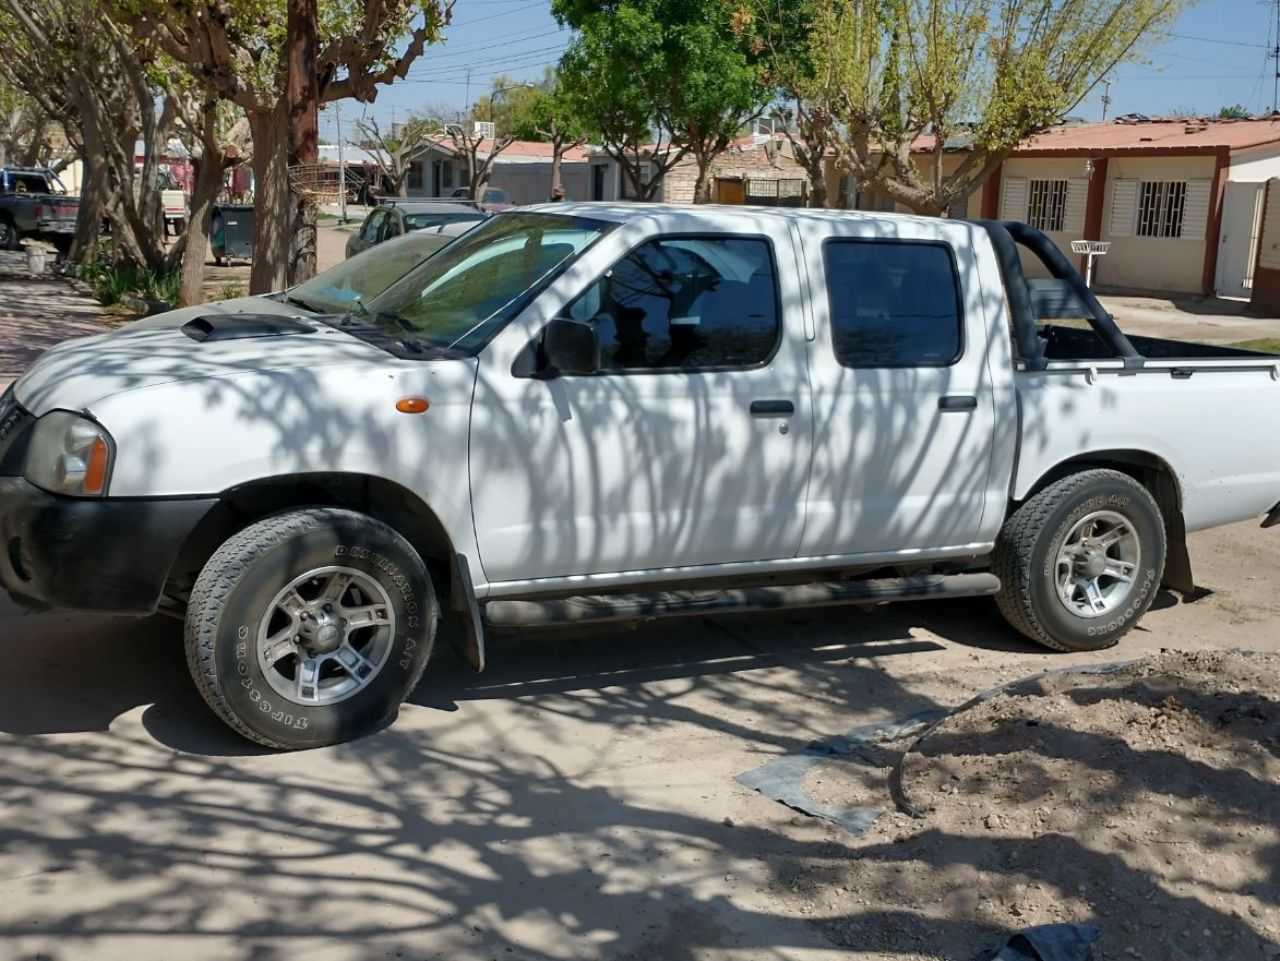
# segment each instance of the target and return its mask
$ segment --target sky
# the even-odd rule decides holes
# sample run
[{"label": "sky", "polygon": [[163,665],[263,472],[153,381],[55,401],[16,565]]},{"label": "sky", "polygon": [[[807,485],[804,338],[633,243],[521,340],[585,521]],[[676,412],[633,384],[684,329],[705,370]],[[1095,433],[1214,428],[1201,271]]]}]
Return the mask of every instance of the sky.
[{"label": "sky", "polygon": [[[1201,0],[1184,11],[1168,35],[1147,45],[1143,62],[1122,66],[1111,74],[1109,118],[1132,112],[1155,116],[1177,112],[1214,113],[1223,106],[1240,104],[1253,113],[1272,110],[1277,62],[1268,56],[1276,42],[1277,0]],[[344,101],[337,110],[330,104],[321,114],[321,136],[328,143],[336,142],[339,109],[345,141],[351,139],[352,121],[364,114],[384,124],[412,113],[442,107],[461,112],[489,89],[496,76],[510,77],[517,81],[539,80],[547,66],[554,65],[570,40],[570,31],[560,29],[550,12],[550,0],[456,0],[444,43],[429,48],[411,69],[407,78],[381,90],[373,105]],[[1098,88],[1072,113],[1090,120],[1103,120],[1102,89]]]}]

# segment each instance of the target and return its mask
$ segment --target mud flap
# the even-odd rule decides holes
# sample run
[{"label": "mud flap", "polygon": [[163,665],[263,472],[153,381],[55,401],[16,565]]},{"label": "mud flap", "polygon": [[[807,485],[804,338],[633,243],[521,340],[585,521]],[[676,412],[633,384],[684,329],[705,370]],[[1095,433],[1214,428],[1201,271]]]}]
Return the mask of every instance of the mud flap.
[{"label": "mud flap", "polygon": [[452,566],[452,585],[451,608],[459,614],[457,630],[451,633],[453,646],[458,656],[477,673],[485,669],[485,643],[481,618],[466,557],[459,553],[455,553]]},{"label": "mud flap", "polygon": [[1167,475],[1160,473],[1155,476],[1155,493],[1163,515],[1166,531],[1166,559],[1162,580],[1162,586],[1186,595],[1195,592],[1194,578],[1186,540],[1185,524],[1178,503],[1177,489]]}]

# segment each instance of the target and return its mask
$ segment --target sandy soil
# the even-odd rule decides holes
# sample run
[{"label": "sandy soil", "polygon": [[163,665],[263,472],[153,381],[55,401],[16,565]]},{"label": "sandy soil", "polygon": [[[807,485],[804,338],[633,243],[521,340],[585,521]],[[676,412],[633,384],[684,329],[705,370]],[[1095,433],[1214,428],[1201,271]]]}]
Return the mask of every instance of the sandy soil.
[{"label": "sandy soil", "polygon": [[881,794],[898,773],[901,805],[919,816],[898,812],[882,817],[866,837],[850,843],[848,864],[808,893],[811,901],[855,915],[874,904],[874,914],[860,919],[830,917],[825,924],[834,939],[865,955],[917,959],[968,958],[982,941],[996,941],[1000,932],[1060,921],[1097,923],[1105,932],[1098,948],[1103,958],[1259,960],[1280,955],[1280,886],[1274,874],[1280,845],[1280,656],[1173,652],[1151,656],[1110,674],[1057,674],[1015,684],[992,698],[949,717],[917,741],[885,746],[877,766],[863,762],[863,783],[879,777]]}]

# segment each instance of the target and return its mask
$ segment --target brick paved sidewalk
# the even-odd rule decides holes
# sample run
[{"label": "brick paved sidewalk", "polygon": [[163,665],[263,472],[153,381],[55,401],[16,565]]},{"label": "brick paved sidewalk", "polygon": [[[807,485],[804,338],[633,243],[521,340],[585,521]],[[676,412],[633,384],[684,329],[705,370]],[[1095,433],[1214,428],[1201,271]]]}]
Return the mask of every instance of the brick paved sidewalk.
[{"label": "brick paved sidewalk", "polygon": [[18,252],[0,251],[0,391],[16,378],[45,350],[66,339],[104,332],[102,308],[91,298],[76,294],[63,279],[35,279],[27,272],[25,254]]}]

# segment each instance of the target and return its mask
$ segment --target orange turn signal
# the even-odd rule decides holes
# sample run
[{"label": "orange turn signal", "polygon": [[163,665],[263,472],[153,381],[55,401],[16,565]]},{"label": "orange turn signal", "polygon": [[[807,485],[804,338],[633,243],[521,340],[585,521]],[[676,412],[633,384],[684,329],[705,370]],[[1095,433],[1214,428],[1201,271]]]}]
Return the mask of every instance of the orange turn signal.
[{"label": "orange turn signal", "polygon": [[413,414],[419,414],[428,410],[430,405],[429,401],[425,398],[419,397],[405,397],[397,401],[395,406],[398,411],[402,413]]},{"label": "orange turn signal", "polygon": [[89,450],[83,484],[83,489],[86,493],[99,494],[104,491],[109,457],[109,451],[107,443],[99,436],[93,440]]}]

